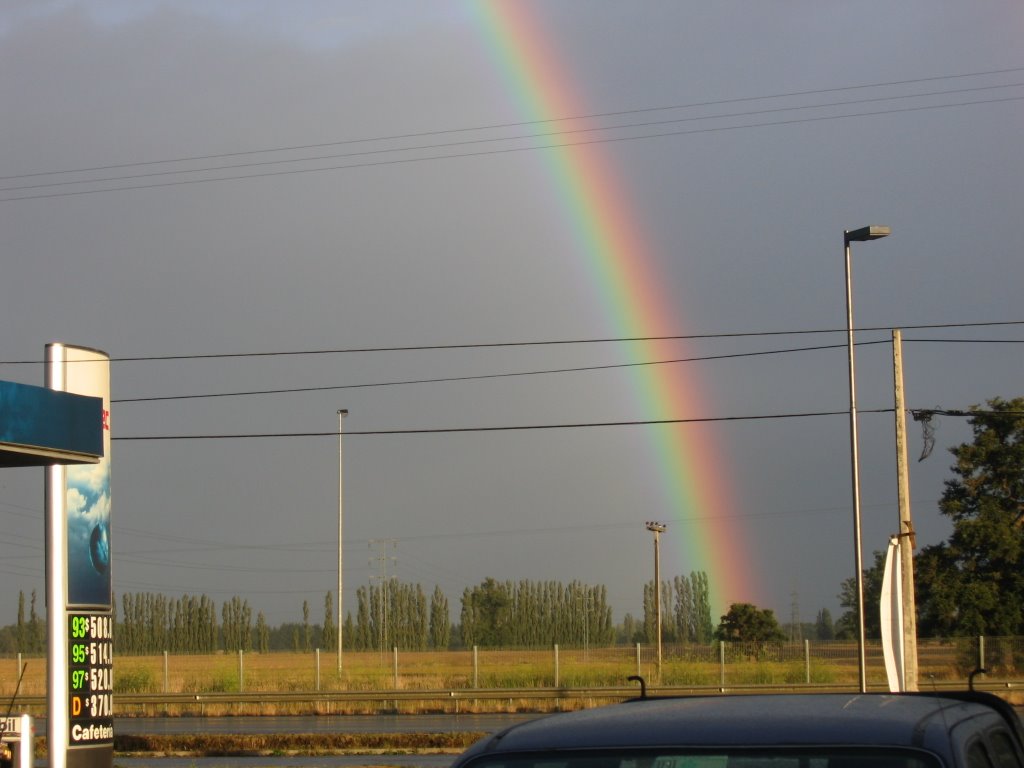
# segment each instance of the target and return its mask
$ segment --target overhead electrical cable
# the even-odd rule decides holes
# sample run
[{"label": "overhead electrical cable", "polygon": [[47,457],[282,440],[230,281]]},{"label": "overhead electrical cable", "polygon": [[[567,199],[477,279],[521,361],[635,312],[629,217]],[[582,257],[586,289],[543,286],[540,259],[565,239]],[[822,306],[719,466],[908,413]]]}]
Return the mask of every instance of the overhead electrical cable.
[{"label": "overhead electrical cable", "polygon": [[910,339],[904,338],[903,343],[932,343],[955,344],[969,343],[974,344],[1019,344],[1024,343],[1024,340],[1016,339],[960,339],[950,338],[936,339],[918,338]]},{"label": "overhead electrical cable", "polygon": [[64,174],[82,173],[165,164],[201,161],[262,154],[286,152],[376,142],[391,141],[463,133],[505,129],[561,122],[623,116],[653,112],[699,108],[859,90],[907,85],[1024,72],[1024,67],[1010,68],[843,86],[686,103],[531,120],[433,130],[390,135],[268,148],[124,163],[0,176],[0,181]]},{"label": "overhead electrical cable", "polygon": [[[258,390],[182,395],[156,396],[112,399],[111,403],[127,403],[246,396],[251,395],[284,394],[408,385],[414,384],[443,383],[544,375],[629,368],[692,362],[764,356],[795,352],[845,348],[846,344],[836,344],[795,348],[724,354],[651,361],[646,361],[511,372],[443,377],[341,385],[328,385],[266,390]],[[887,340],[857,342],[857,346],[889,343]]]},{"label": "overhead electrical cable", "polygon": [[0,203],[17,201],[45,199],[169,187],[316,173],[480,157],[553,149],[563,149],[583,146],[750,129],[754,128],[787,126],[796,124],[925,111],[1011,102],[1024,100],[1024,96],[1005,97],[944,104],[922,105],[847,114],[811,116],[793,119],[650,133],[638,135],[583,139],[575,141],[442,154],[433,154],[414,157],[396,158],[308,168],[271,171],[193,179],[183,179],[125,186],[40,193],[0,198]]},{"label": "overhead electrical cable", "polygon": [[[742,422],[810,418],[814,417],[848,415],[849,409],[836,411],[816,411],[764,414],[760,415],[643,419],[636,420],[471,427],[450,427],[344,431],[345,437],[430,435],[563,430],[684,424]],[[310,432],[242,433],[114,436],[111,440],[130,442],[232,440],[278,438],[300,438],[339,437],[338,431],[318,431]],[[1014,416],[1024,416],[1024,411],[969,409],[911,409],[906,410],[919,419],[921,414],[935,414],[951,416],[969,417],[981,415]],[[895,413],[895,408],[858,409],[859,414],[872,414]]]},{"label": "overhead electrical cable", "polygon": [[[621,369],[651,366],[768,356],[791,353],[846,348],[847,344],[834,344],[736,353],[731,353],[659,360],[509,372],[373,382],[353,384],[329,385],[177,395],[147,396],[111,399],[112,403],[126,404],[131,403],[204,399],[277,394],[288,394],[426,384],[463,382],[496,379]],[[1024,343],[1024,340],[971,340],[955,339],[946,341],[950,343]],[[857,341],[855,346],[866,346],[891,343],[890,340]],[[944,341],[928,339],[902,339],[905,344],[921,341]]]},{"label": "overhead electrical cable", "polygon": [[[110,357],[111,363],[246,358],[290,356],[305,356],[364,353],[458,350],[578,345],[592,344],[752,338],[778,336],[847,333],[847,328],[729,332],[619,337],[601,337],[568,339],[409,345],[369,347],[350,347],[296,350],[280,350],[249,352],[234,352]],[[990,321],[857,327],[853,330],[858,333],[889,331],[896,327],[906,330],[923,330],[1015,326],[1024,325],[1024,320]],[[24,359],[20,360],[0,360],[0,365],[34,365],[46,363],[41,359]]]},{"label": "overhead electrical cable", "polygon": [[[345,437],[394,436],[539,431],[687,424],[762,421],[848,415],[848,410],[834,411],[816,411],[737,416],[674,418],[595,422],[492,426],[488,427],[452,427],[405,429],[344,431]],[[312,432],[245,433],[117,436],[110,438],[115,441],[137,442],[231,440],[278,438],[300,438],[339,437],[338,431],[318,431]],[[977,415],[1024,416],[1024,411],[946,410],[934,408],[925,410],[907,409],[912,414],[928,413],[955,416],[971,417]],[[857,409],[860,414],[894,413],[895,408],[876,408],[872,409]]]},{"label": "overhead electrical cable", "polygon": [[[579,429],[680,424],[758,421],[844,415],[849,415],[847,410],[835,411],[820,411],[740,416],[674,418],[616,421],[497,426],[483,427],[461,427],[379,430],[345,431],[345,437],[356,436],[397,436],[441,434],[508,432]],[[318,431],[311,432],[259,433],[113,436],[112,441],[176,441],[284,438],[338,437],[338,431]],[[878,409],[860,409],[858,413],[893,413],[893,408]]]},{"label": "overhead electrical cable", "polygon": [[95,184],[199,173],[215,172],[289,164],[317,162],[430,150],[519,141],[544,139],[615,130],[644,128],[692,122],[741,118],[805,110],[820,109],[957,94],[999,89],[1024,87],[1024,83],[979,86],[968,88],[868,98],[818,104],[789,106],[720,114],[683,117],[654,121],[591,126],[511,136],[498,136],[459,140],[449,142],[398,147],[388,147],[344,153],[255,161],[197,168],[173,169],[132,174],[18,185],[0,188],[0,192],[7,192],[51,188],[70,185]]}]

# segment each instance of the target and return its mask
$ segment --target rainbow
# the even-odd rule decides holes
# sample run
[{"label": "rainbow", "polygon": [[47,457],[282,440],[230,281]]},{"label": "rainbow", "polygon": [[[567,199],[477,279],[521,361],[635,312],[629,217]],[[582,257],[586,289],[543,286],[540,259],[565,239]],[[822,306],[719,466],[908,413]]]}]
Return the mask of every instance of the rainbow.
[{"label": "rainbow", "polygon": [[[548,150],[550,178],[599,301],[616,335],[631,337],[670,335],[683,327],[680,311],[664,292],[650,244],[646,242],[638,214],[616,176],[613,164],[602,144],[579,144]],[[699,569],[708,572],[713,622],[734,602],[755,602],[751,558],[735,514],[728,479],[729,472],[711,429],[700,425],[648,427],[652,436],[650,460],[656,465],[662,496],[662,508],[648,515],[669,524],[663,542],[666,550],[675,546],[680,575]],[[541,6],[526,0],[470,0],[469,8],[511,96],[517,100],[523,120],[538,121],[588,114],[580,101],[566,67],[535,10]],[[636,367],[634,395],[644,418],[657,419],[713,414],[711,400],[703,394],[695,374],[684,364]],[[649,341],[636,346],[637,361],[680,358],[679,342]],[[663,570],[663,578],[676,575]]]}]

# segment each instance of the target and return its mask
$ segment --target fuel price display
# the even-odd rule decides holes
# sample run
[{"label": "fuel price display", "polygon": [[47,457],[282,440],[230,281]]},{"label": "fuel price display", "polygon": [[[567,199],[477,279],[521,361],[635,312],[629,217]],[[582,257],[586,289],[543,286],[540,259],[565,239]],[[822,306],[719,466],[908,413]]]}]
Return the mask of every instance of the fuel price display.
[{"label": "fuel price display", "polygon": [[113,711],[112,700],[113,678],[112,616],[110,612],[76,612],[68,614],[69,640],[68,644],[69,704],[69,747],[113,743]]}]

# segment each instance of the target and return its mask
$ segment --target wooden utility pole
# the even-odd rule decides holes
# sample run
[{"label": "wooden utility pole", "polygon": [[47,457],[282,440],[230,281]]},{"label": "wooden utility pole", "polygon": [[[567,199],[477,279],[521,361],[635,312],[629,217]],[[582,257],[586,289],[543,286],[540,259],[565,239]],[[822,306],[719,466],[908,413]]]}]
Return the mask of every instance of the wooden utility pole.
[{"label": "wooden utility pole", "polygon": [[893,348],[894,395],[899,519],[899,532],[898,536],[900,549],[903,608],[904,660],[904,678],[906,691],[918,691],[918,667],[916,635],[916,615],[913,568],[913,553],[915,538],[911,515],[906,436],[906,427],[903,379],[901,330],[895,328],[892,332]]},{"label": "wooden utility pole", "polygon": [[666,530],[666,524],[649,520],[645,525],[647,529],[654,534],[654,593],[656,625],[657,668],[658,676],[660,681],[662,670],[662,616],[660,570],[660,534]]}]

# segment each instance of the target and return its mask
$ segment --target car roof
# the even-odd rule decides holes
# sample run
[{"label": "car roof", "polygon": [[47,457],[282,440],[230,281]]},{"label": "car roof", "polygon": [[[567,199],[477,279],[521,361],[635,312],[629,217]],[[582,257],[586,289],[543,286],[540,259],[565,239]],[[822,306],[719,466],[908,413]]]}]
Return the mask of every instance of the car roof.
[{"label": "car roof", "polygon": [[1006,718],[992,706],[997,697],[852,693],[848,694],[775,694],[647,698],[597,708],[548,716],[515,725],[475,745],[465,758],[486,754],[553,750],[655,747],[763,747],[828,745],[917,747],[943,753],[949,750],[950,734],[955,726],[976,718]]}]

